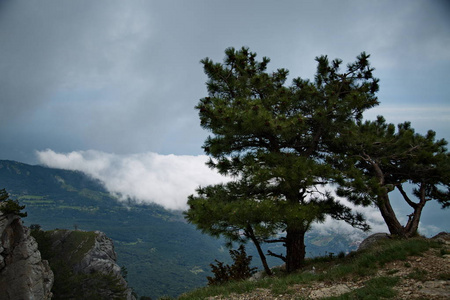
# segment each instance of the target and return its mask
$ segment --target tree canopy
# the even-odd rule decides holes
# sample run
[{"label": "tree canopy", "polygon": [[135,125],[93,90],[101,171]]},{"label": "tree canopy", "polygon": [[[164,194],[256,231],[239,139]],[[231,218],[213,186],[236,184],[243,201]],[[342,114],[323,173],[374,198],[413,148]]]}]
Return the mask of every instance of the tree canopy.
[{"label": "tree canopy", "polygon": [[[203,148],[210,157],[209,166],[222,174],[232,176],[235,180],[227,184],[199,188],[198,195],[190,195],[188,202],[189,208],[185,217],[205,232],[215,235],[224,235],[233,239],[252,238],[249,232],[253,232],[256,241],[281,242],[286,246],[286,254],[271,254],[285,260],[288,272],[302,267],[305,254],[304,236],[313,222],[322,221],[328,215],[364,229],[368,228],[360,214],[355,214],[337,201],[322,187],[336,179],[340,172],[326,161],[339,144],[337,140],[351,129],[355,122],[360,121],[365,110],[377,105],[378,79],[374,78],[368,55],[363,52],[341,71],[342,60],[337,59],[330,61],[327,56],[316,57],[317,69],[314,81],[297,77],[287,87],[288,71],[284,69],[267,72],[269,59],[265,57],[258,61],[255,54],[245,47],[239,50],[232,48],[226,49],[223,63],[215,63],[207,57],[201,61],[208,79],[207,84],[208,96],[200,100],[196,108],[199,112],[201,125],[212,133],[205,141]],[[268,241],[270,235],[273,239]]]},{"label": "tree canopy", "polygon": [[[450,206],[450,155],[445,147],[447,143],[444,139],[436,140],[434,131],[430,130],[424,135],[416,133],[409,122],[405,122],[397,126],[387,123],[383,117],[379,116],[377,120],[357,124],[354,131],[345,140],[345,151],[340,154],[339,162],[336,167],[346,171],[344,176],[340,182],[341,186],[338,190],[338,194],[358,204],[367,205],[374,205],[379,208],[391,234],[403,237],[410,237],[416,235],[423,208],[428,201],[434,200],[438,202],[445,208]],[[391,204],[392,200],[391,192],[397,189],[404,201],[412,210],[405,225],[401,224]]]},{"label": "tree canopy", "polygon": [[9,195],[6,190],[7,189],[1,189],[0,192],[0,211],[4,214],[13,214],[17,215],[22,218],[27,216],[26,212],[24,213],[20,211],[25,208],[25,204],[21,206],[17,200],[10,199]]}]

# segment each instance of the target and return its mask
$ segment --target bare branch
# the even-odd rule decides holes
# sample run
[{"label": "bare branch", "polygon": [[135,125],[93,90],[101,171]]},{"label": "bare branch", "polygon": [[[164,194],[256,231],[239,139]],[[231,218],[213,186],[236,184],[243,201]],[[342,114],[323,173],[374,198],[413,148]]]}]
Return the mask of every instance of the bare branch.
[{"label": "bare branch", "polygon": [[286,261],[286,257],[284,255],[280,254],[276,254],[269,250],[268,251],[268,255],[282,259],[285,263]]},{"label": "bare branch", "polygon": [[403,189],[402,185],[400,184],[396,186],[399,191],[405,200],[408,204],[409,205],[414,209],[416,209],[418,204],[414,202],[411,200]]},{"label": "bare branch", "polygon": [[269,240],[264,240],[265,243],[275,243],[286,242],[286,238],[279,238],[281,239]]}]

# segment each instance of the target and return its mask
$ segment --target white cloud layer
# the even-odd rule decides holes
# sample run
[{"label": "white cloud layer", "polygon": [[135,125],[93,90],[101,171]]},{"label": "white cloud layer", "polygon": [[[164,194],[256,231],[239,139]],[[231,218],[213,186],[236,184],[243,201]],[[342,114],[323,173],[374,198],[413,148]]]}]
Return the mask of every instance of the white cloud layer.
[{"label": "white cloud layer", "polygon": [[167,209],[182,210],[187,208],[187,197],[195,192],[197,187],[227,181],[227,178],[208,168],[205,163],[209,157],[203,155],[191,156],[162,155],[151,152],[131,155],[117,155],[94,150],[84,151],[76,151],[68,153],[57,153],[52,150],[48,149],[36,152],[40,163],[49,167],[56,168],[81,171],[101,181],[109,192],[118,195],[120,200],[132,199],[139,203],[153,203],[161,205]]},{"label": "white cloud layer", "polygon": [[[230,179],[219,174],[205,165],[208,157],[204,155],[195,156],[181,155],[163,155],[152,152],[128,155],[118,155],[95,150],[60,153],[48,149],[44,151],[38,151],[37,156],[40,163],[49,167],[63,169],[81,171],[92,177],[101,181],[109,192],[118,196],[120,200],[125,201],[131,199],[140,204],[154,203],[162,206],[167,209],[176,210],[187,210],[187,197],[195,192],[198,187],[229,181]],[[314,231],[321,235],[346,234],[355,242],[361,241],[368,234],[352,227],[344,222],[327,218],[324,223],[314,225]],[[337,198],[345,205],[363,214],[371,228],[370,233],[383,232],[389,232],[378,209],[374,207],[357,207],[345,199]],[[421,222],[419,228],[420,233],[430,237],[445,229],[446,223],[441,223],[439,227],[431,224]],[[399,220],[403,225],[406,221],[406,209],[399,204],[404,202],[391,195],[394,207],[398,214]],[[435,207],[433,211],[436,220],[443,218],[446,213]],[[327,186],[323,189],[332,190],[332,186]]]}]

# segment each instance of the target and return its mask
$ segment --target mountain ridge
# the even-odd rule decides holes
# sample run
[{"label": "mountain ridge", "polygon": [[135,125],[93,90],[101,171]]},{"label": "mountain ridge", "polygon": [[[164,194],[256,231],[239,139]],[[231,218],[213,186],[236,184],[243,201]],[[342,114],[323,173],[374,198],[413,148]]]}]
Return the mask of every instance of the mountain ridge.
[{"label": "mountain ridge", "polygon": [[[107,191],[99,180],[94,179],[79,171],[64,170],[26,164],[14,161],[0,160],[0,188],[6,188],[12,198],[17,198],[22,205],[26,205],[25,211],[29,214],[24,220],[27,225],[38,224],[47,231],[56,228],[78,229],[90,231],[99,230],[106,233],[113,240],[118,256],[118,264],[126,268],[128,272],[128,281],[138,294],[157,298],[165,295],[176,296],[207,283],[206,276],[210,275],[210,264],[216,259],[230,263],[228,252],[224,247],[224,241],[201,234],[193,225],[187,224],[180,212],[168,211],[155,204],[137,205],[131,201],[122,202]],[[308,256],[312,256],[356,250],[357,244],[349,246],[350,242],[344,235],[322,236],[309,233],[307,237]],[[253,256],[253,264],[258,265],[258,256],[252,246],[247,246],[248,253]],[[282,262],[272,258],[270,265],[278,265]],[[273,252],[279,252],[285,250],[280,246]]]}]

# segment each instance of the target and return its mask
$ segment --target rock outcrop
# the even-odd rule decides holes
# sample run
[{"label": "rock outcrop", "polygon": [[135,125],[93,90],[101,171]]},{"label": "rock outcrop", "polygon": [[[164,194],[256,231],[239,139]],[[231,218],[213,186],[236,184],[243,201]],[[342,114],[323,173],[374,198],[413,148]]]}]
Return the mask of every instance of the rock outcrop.
[{"label": "rock outcrop", "polygon": [[[54,265],[56,274],[66,273],[64,281],[69,282],[73,281],[77,282],[81,282],[81,286],[76,287],[79,291],[83,291],[83,295],[92,295],[93,298],[112,299],[124,299],[131,300],[135,299],[132,293],[121,273],[121,269],[116,262],[117,258],[112,240],[105,235],[105,233],[98,231],[93,232],[66,230],[54,230],[47,232],[43,232],[48,245],[51,245],[52,255],[49,259],[52,266]],[[63,264],[70,270],[59,271],[55,268]],[[72,280],[75,278],[83,280]],[[72,295],[61,295],[69,297]],[[71,275],[67,276],[68,271]],[[55,288],[55,296],[57,291]]]},{"label": "rock outcrop", "polygon": [[4,214],[0,211],[0,291],[1,299],[7,300],[22,299],[51,299],[52,295],[51,290],[54,280],[54,276],[47,261],[41,259],[41,254],[38,249],[38,245],[35,239],[31,236],[28,228],[22,225],[22,221],[19,216],[12,214]]},{"label": "rock outcrop", "polygon": [[53,294],[59,298],[79,298],[86,296],[86,299],[121,299],[134,300],[135,298],[132,293],[121,273],[121,269],[116,262],[117,258],[112,240],[102,232],[98,231],[92,232],[64,230],[43,231],[39,229],[31,230],[24,226],[19,215],[12,213],[5,214],[0,211],[0,300],[16,300],[31,299],[42,300],[51,299]]},{"label": "rock outcrop", "polygon": [[121,268],[116,264],[117,256],[114,250],[114,246],[112,240],[105,235],[105,233],[99,231],[95,231],[95,240],[94,245],[85,255],[81,261],[74,266],[74,271],[81,273],[89,274],[95,272],[99,272],[105,274],[112,274],[118,277],[122,277],[121,274]]},{"label": "rock outcrop", "polygon": [[376,233],[369,236],[362,241],[358,248],[358,251],[361,251],[369,248],[375,243],[381,240],[389,239],[390,237],[391,236],[387,233]]}]

